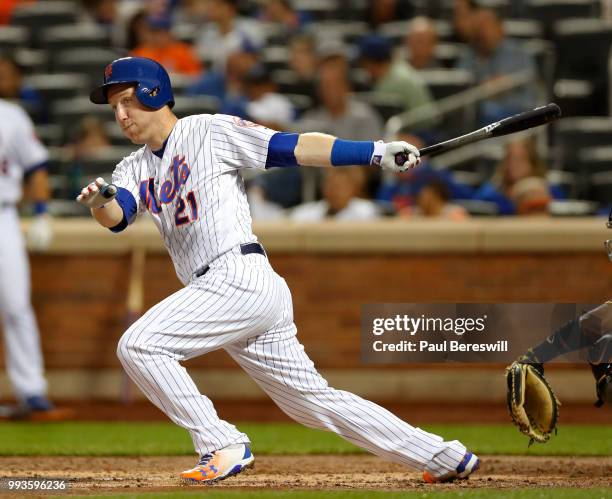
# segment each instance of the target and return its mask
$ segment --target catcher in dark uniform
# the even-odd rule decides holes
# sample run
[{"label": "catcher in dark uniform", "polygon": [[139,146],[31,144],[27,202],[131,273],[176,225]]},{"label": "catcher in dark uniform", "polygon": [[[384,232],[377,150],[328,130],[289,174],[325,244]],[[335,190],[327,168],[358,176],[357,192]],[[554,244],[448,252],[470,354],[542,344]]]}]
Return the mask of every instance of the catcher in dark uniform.
[{"label": "catcher in dark uniform", "polygon": [[[560,404],[544,375],[544,364],[564,354],[586,348],[588,361],[595,379],[596,407],[612,403],[612,300],[580,315],[561,326],[542,342],[530,349],[507,368],[507,404],[513,421],[523,433],[530,437],[530,442],[546,442],[557,426],[558,408]],[[612,240],[607,240],[605,245],[608,256],[612,262]],[[612,230],[612,210],[606,226]]]}]

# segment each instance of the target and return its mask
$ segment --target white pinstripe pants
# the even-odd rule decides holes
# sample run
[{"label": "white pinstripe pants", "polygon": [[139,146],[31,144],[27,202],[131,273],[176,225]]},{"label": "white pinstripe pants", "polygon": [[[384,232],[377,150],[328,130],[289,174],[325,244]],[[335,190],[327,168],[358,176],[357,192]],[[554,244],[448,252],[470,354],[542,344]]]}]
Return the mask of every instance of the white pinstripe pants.
[{"label": "white pinstripe pants", "polygon": [[457,441],[446,442],[440,437],[410,426],[383,408],[348,392],[331,388],[316,370],[296,337],[290,292],[284,280],[273,271],[266,258],[259,254],[241,255],[237,249],[216,259],[207,273],[153,307],[127,330],[119,342],[118,356],[130,377],[153,403],[169,416],[173,422],[189,431],[196,451],[201,455],[234,443],[249,442],[248,437],[234,426],[219,418],[210,400],[202,395],[180,362],[223,347],[276,403],[286,413],[298,422],[313,428],[333,431],[347,440],[383,458],[440,475],[456,468],[467,449]]},{"label": "white pinstripe pants", "polygon": [[17,398],[24,399],[31,396],[46,395],[47,387],[44,371],[38,328],[31,302],[30,271],[27,252],[19,224],[18,214],[15,208],[0,209],[0,227],[2,227],[3,241],[0,247],[0,312],[4,336],[5,358],[7,373]]}]

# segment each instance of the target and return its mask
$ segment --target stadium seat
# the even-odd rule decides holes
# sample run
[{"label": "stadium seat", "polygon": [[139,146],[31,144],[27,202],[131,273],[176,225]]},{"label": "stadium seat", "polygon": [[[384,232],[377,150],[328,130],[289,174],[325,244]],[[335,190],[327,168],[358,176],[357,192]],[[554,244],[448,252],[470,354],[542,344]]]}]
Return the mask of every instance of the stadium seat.
[{"label": "stadium seat", "polygon": [[598,111],[601,115],[606,108],[594,100],[595,90],[593,83],[587,80],[559,79],[554,82],[553,89],[553,99],[559,105],[562,110],[564,117],[589,116],[595,115]]},{"label": "stadium seat", "polygon": [[79,49],[88,48],[102,48],[110,46],[110,38],[108,32],[96,26],[86,24],[76,25],[58,26],[45,29],[41,35],[41,39],[45,48],[51,52],[53,56],[62,50],[73,49],[77,46]]},{"label": "stadium seat", "polygon": [[504,30],[506,35],[511,38],[531,39],[536,38],[543,38],[544,34],[544,30],[542,24],[538,21],[534,19],[504,19],[503,24]]},{"label": "stadium seat", "polygon": [[[402,44],[405,37],[409,30],[410,25],[410,21],[396,21],[382,24],[378,30],[380,34],[390,39],[394,45],[398,46],[398,45]],[[436,30],[440,41],[442,41],[452,36],[453,32],[452,24],[445,20],[435,20]]]},{"label": "stadium seat", "polygon": [[468,71],[461,69],[433,69],[431,70],[423,70],[419,71],[419,75],[425,82],[431,91],[435,99],[438,100],[468,89],[475,83],[473,75]]},{"label": "stadium seat", "polygon": [[559,54],[556,71],[558,78],[582,80],[588,81],[592,88],[592,94],[589,100],[578,104],[587,109],[588,114],[607,114],[609,108],[608,97],[608,61],[612,44],[612,24],[599,19],[571,19],[555,23],[555,44],[558,55]]},{"label": "stadium seat", "polygon": [[526,16],[541,22],[547,38],[552,34],[553,26],[557,21],[572,18],[595,18],[598,14],[598,0],[526,0],[525,5]]},{"label": "stadium seat", "polygon": [[435,57],[440,65],[446,68],[454,68],[464,52],[467,48],[466,44],[446,42],[439,42],[435,48]]},{"label": "stadium seat", "polygon": [[63,73],[80,73],[87,76],[89,80],[89,84],[93,86],[102,80],[105,66],[111,61],[121,56],[118,52],[111,49],[99,48],[89,47],[91,48],[80,48],[64,50],[57,53],[52,62],[54,70]]},{"label": "stadium seat", "polygon": [[11,19],[11,25],[16,26],[22,26],[29,29],[30,36],[29,43],[30,47],[35,48],[39,48],[41,40],[40,36],[43,29],[53,26],[74,24],[76,22],[78,10],[74,2],[68,1],[46,1],[25,4],[21,5],[14,10]]},{"label": "stadium seat", "polygon": [[41,125],[36,125],[36,134],[41,141],[47,146],[59,146],[63,145],[63,132],[62,127],[56,124],[45,124]]},{"label": "stadium seat", "polygon": [[294,9],[305,13],[309,16],[316,20],[334,19],[334,13],[338,11],[339,7],[339,3],[338,0],[294,0],[292,3]]},{"label": "stadium seat", "polygon": [[285,46],[270,46],[263,49],[261,55],[261,60],[268,72],[270,72],[281,69],[287,69],[290,54],[289,49]]},{"label": "stadium seat", "polygon": [[362,37],[369,33],[369,27],[367,23],[358,21],[344,22],[333,20],[329,21],[324,21],[311,24],[306,26],[306,31],[312,33],[318,40],[329,39],[341,40],[348,44],[356,43]]},{"label": "stadium seat", "polygon": [[65,138],[70,137],[78,128],[84,117],[93,116],[104,122],[114,120],[114,114],[110,106],[95,105],[91,103],[88,96],[83,96],[64,99],[54,101],[51,107],[51,118],[53,123],[57,123],[63,127]]},{"label": "stadium seat", "polygon": [[272,71],[272,79],[276,84],[279,92],[285,94],[285,93],[306,95],[312,91],[312,87],[298,78],[297,74],[294,71],[286,69]]},{"label": "stadium seat", "polygon": [[27,45],[29,37],[29,32],[27,28],[16,26],[0,26],[0,51],[13,51]]},{"label": "stadium seat", "polygon": [[585,148],[589,148],[608,145],[612,136],[612,117],[574,117],[564,119],[555,124],[555,151],[556,149],[557,166],[567,171],[572,169],[572,165],[577,161],[579,152]]},{"label": "stadium seat", "polygon": [[69,73],[47,74],[39,73],[25,78],[24,82],[29,86],[34,88],[42,94],[44,99],[49,103],[59,99],[68,99],[88,94],[89,90],[89,80],[86,76],[79,73]]},{"label": "stadium seat", "polygon": [[589,177],[589,199],[598,202],[603,207],[607,207],[612,205],[612,170],[594,173]]},{"label": "stadium seat", "polygon": [[209,96],[203,96],[191,97],[183,96],[177,100],[175,107],[173,108],[173,112],[180,118],[182,118],[190,115],[205,114],[212,114],[217,113],[220,107],[220,103],[217,98]]}]

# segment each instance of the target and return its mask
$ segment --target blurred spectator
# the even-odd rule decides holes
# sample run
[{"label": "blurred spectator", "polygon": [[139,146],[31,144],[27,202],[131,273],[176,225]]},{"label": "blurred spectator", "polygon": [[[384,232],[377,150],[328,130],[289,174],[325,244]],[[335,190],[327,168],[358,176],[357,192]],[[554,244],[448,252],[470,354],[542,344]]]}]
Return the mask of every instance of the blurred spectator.
[{"label": "blurred spectator", "polygon": [[118,0],[82,0],[82,4],[85,10],[85,18],[80,21],[89,21],[110,31],[117,19],[118,13]]},{"label": "blurred spectator", "polygon": [[416,17],[411,21],[409,29],[405,39],[405,44],[407,51],[409,64],[416,70],[421,70],[439,67],[435,52],[438,41],[437,31],[435,25],[431,19],[424,17]]},{"label": "blurred spectator", "polygon": [[366,181],[366,173],[363,168],[353,167],[337,167],[325,169],[323,185],[323,200],[303,204],[293,209],[290,215],[291,220],[305,222],[316,222],[331,218],[341,221],[363,221],[374,220],[380,216],[379,209],[375,203],[369,200],[359,198],[363,191]]},{"label": "blurred spectator", "polygon": [[149,32],[145,37],[144,43],[136,47],[131,53],[132,55],[150,58],[160,63],[171,73],[177,73],[189,76],[194,76],[199,75],[202,71],[202,66],[191,46],[174,38],[170,31],[171,25],[171,20],[167,17],[149,17],[146,22],[146,26]]},{"label": "blurred spectator", "polygon": [[147,24],[147,20],[148,16],[145,10],[138,10],[127,20],[124,46],[130,51],[133,51],[136,47],[148,45],[151,32]]},{"label": "blurred spectator", "polygon": [[[493,10],[481,8],[474,11],[473,18],[475,25],[472,45],[463,55],[458,63],[458,67],[470,71],[478,83],[482,83],[506,77],[519,72],[528,72],[535,80],[536,72],[536,65],[534,59],[517,41],[506,38],[501,20]],[[485,101],[481,104],[479,112],[481,125],[487,124],[535,106],[536,102],[535,86],[531,84],[520,87]]]},{"label": "blurred spectator", "polygon": [[0,98],[19,103],[20,105],[24,107],[33,118],[35,122],[46,122],[46,114],[45,103],[42,95],[35,89],[24,83],[23,69],[12,56],[4,55],[0,55]]},{"label": "blurred spectator", "polygon": [[5,25],[9,24],[14,10],[20,6],[30,4],[35,2],[37,0],[2,0],[0,3],[0,25]]},{"label": "blurred spectator", "polygon": [[[396,96],[403,104],[406,111],[413,110],[432,103],[433,99],[428,87],[415,70],[405,61],[392,62],[392,45],[390,39],[377,35],[369,35],[361,39],[359,46],[359,53],[360,63],[370,76],[373,83],[373,91],[383,96]],[[427,117],[423,116],[423,124],[427,122]]]},{"label": "blurred spectator", "polygon": [[546,180],[540,177],[526,177],[516,183],[511,189],[510,196],[516,208],[516,213],[522,216],[545,215],[549,214],[548,208],[551,200],[550,190]]},{"label": "blurred spectator", "polygon": [[207,7],[207,17],[211,24],[203,27],[202,32],[196,43],[198,54],[202,60],[210,60],[215,70],[224,71],[228,55],[242,50],[253,50],[259,48],[263,45],[263,37],[258,23],[240,18],[238,8],[239,0],[209,0]]},{"label": "blurred spectator", "polygon": [[416,202],[415,206],[408,206],[399,210],[398,215],[404,218],[423,217],[441,218],[456,221],[466,220],[469,216],[468,212],[462,206],[450,203],[451,193],[449,186],[443,175],[431,169],[419,170],[414,173],[416,173],[413,181],[415,184]]},{"label": "blurred spectator", "polygon": [[294,110],[290,100],[286,97],[278,93],[276,85],[266,70],[263,66],[255,66],[247,75],[245,83],[246,89],[246,94],[249,101],[246,107],[246,113],[248,118],[260,124],[272,129],[279,130],[285,130],[292,124],[294,116]]},{"label": "blurred spectator", "polygon": [[367,140],[382,137],[382,120],[375,110],[367,104],[356,100],[350,94],[351,89],[348,74],[348,63],[345,57],[341,55],[331,55],[320,62],[317,88],[320,104],[316,109],[305,112],[299,124],[299,129],[305,132],[317,130],[326,132],[333,135],[353,140]]},{"label": "blurred spectator", "polygon": [[246,76],[259,62],[258,52],[241,49],[228,56],[225,71],[214,68],[206,72],[186,90],[187,95],[208,95],[216,97],[221,100],[220,112],[246,118],[247,114],[246,107],[248,100],[245,86]]},{"label": "blurred spectator", "polygon": [[303,34],[294,36],[291,40],[290,45],[289,67],[294,73],[297,79],[294,85],[294,93],[308,96],[314,99],[316,98],[316,79],[318,63],[318,59],[316,51],[315,41],[311,35]]},{"label": "blurred spectator", "polygon": [[102,122],[98,119],[90,116],[83,118],[79,125],[72,143],[67,145],[65,149],[70,159],[72,160],[93,155],[112,147],[110,140]]},{"label": "blurred spectator", "polygon": [[282,27],[282,31],[285,35],[290,36],[300,30],[305,23],[309,20],[308,17],[294,9],[291,0],[264,0],[260,19],[265,22],[271,23]]},{"label": "blurred spectator", "polygon": [[[512,215],[517,213],[517,207],[513,198],[513,190],[519,181],[528,178],[540,178],[545,182],[547,167],[538,154],[534,138],[520,138],[507,144],[505,155],[498,167],[492,179],[481,186],[475,194],[473,199],[496,203],[499,215]],[[559,186],[549,186],[550,194],[556,199],[564,199],[564,194]]]},{"label": "blurred spectator", "polygon": [[74,140],[64,148],[67,160],[72,163],[68,176],[69,196],[73,198],[77,196],[85,183],[82,164],[84,160],[108,149],[112,147],[108,136],[101,121],[96,118],[90,117],[85,117],[79,124],[75,134]]},{"label": "blurred spectator", "polygon": [[461,43],[471,43],[474,36],[475,26],[473,14],[475,6],[473,0],[454,0],[453,9],[453,16],[452,20],[454,31],[454,41]]},{"label": "blurred spectator", "polygon": [[382,24],[397,21],[402,21],[413,17],[415,9],[413,0],[370,0],[369,13],[368,17],[373,27],[377,27]]}]

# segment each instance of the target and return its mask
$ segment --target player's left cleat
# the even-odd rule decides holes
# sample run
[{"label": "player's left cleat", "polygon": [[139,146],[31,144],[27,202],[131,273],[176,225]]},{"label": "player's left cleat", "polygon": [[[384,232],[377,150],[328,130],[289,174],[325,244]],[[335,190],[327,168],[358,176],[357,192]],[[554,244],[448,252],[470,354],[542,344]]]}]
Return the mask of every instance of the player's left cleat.
[{"label": "player's left cleat", "polygon": [[237,474],[253,466],[254,462],[254,457],[250,449],[249,444],[235,444],[213,452],[205,454],[194,468],[184,471],[180,475],[183,482],[187,484],[208,484],[215,483]]},{"label": "player's left cleat", "polygon": [[480,466],[480,459],[474,454],[468,451],[464,456],[462,460],[455,470],[444,475],[440,476],[434,476],[426,470],[423,474],[423,479],[428,483],[443,483],[466,479],[474,472],[478,470]]}]

